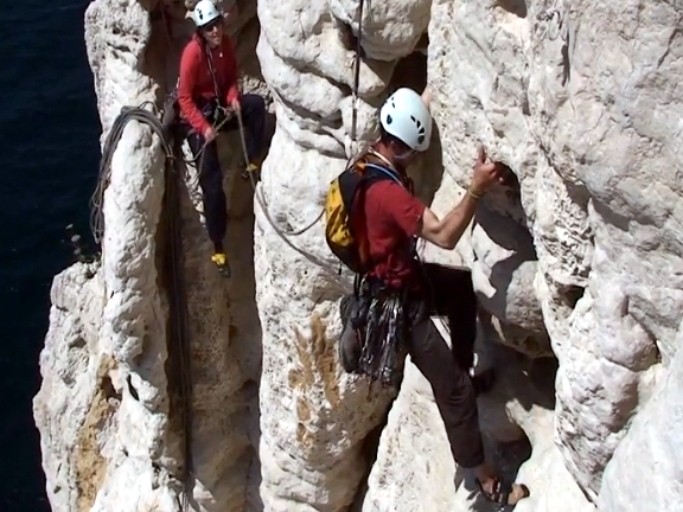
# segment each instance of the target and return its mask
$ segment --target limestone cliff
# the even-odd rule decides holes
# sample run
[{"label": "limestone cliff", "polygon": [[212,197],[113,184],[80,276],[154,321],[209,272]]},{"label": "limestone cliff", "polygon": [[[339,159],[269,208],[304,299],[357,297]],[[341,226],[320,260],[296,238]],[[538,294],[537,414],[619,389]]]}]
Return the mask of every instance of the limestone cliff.
[{"label": "limestone cliff", "polygon": [[[375,136],[375,110],[396,86],[429,87],[435,127],[431,148],[411,171],[422,199],[443,215],[464,192],[479,143],[511,170],[510,178],[483,199],[471,228],[453,253],[423,246],[426,259],[470,266],[481,306],[478,362],[498,367],[500,378],[492,393],[480,398],[481,422],[489,452],[504,472],[529,484],[533,495],[517,507],[518,512],[675,511],[683,496],[681,415],[683,282],[681,152],[683,108],[683,4],[675,0],[374,0],[364,2],[357,136],[366,142]],[[219,139],[230,202],[229,246],[234,278],[225,281],[211,267],[195,170],[189,167],[181,199],[184,272],[187,284],[190,346],[192,355],[191,447],[193,475],[189,509],[199,511],[494,511],[474,493],[470,475],[454,466],[429,385],[409,361],[398,397],[344,374],[337,360],[338,302],[351,284],[325,246],[321,221],[301,236],[280,236],[308,224],[319,215],[326,186],[352,152],[355,39],[359,30],[359,0],[239,0],[227,24],[238,48],[244,88],[267,95],[275,123],[256,202],[248,183],[239,178],[239,141],[233,133]],[[130,122],[115,153],[104,205],[105,233],[101,263],[71,266],[54,279],[49,331],[41,358],[42,388],[33,402],[53,511],[177,511],[185,505],[182,413],[169,330],[173,314],[167,287],[163,163],[160,140],[147,126]],[[104,137],[122,106],[161,101],[176,79],[179,53],[192,30],[185,6],[176,1],[93,0],[84,23]],[[236,2],[225,0],[220,5],[227,13]]]}]

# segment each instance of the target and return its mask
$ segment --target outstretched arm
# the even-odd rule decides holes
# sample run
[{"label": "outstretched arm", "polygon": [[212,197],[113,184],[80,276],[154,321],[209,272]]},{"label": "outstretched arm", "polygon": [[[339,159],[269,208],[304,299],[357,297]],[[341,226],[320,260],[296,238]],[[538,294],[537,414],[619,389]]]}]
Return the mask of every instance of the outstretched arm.
[{"label": "outstretched arm", "polygon": [[442,248],[452,250],[460,239],[473,216],[476,209],[477,200],[468,192],[461,200],[459,204],[447,214],[441,221],[429,208],[425,208],[419,233],[421,237]]},{"label": "outstretched arm", "polygon": [[495,163],[486,161],[486,155],[484,149],[480,147],[478,158],[475,165],[472,183],[458,205],[454,208],[441,220],[428,208],[424,210],[418,232],[421,237],[444,249],[453,249],[462,236],[466,228],[472,219],[475,212],[478,198],[494,183],[502,181],[501,170]]}]

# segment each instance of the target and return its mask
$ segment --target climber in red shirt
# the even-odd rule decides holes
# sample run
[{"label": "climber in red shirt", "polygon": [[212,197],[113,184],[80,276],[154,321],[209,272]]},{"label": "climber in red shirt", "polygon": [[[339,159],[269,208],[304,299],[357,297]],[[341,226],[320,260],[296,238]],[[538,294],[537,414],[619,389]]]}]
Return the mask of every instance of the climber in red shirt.
[{"label": "climber in red shirt", "polygon": [[[432,118],[422,97],[409,88],[400,88],[387,99],[380,111],[380,139],[363,158],[366,166],[379,167],[392,178],[367,182],[362,201],[355,201],[352,207],[351,222],[355,233],[364,233],[369,253],[370,270],[360,277],[355,294],[344,298],[340,306],[344,325],[339,347],[340,360],[346,372],[373,375],[378,361],[394,361],[399,353],[387,356],[387,348],[402,344],[417,367],[430,383],[445,426],[453,457],[457,466],[473,469],[481,491],[487,499],[503,504],[515,504],[530,493],[524,484],[504,484],[485,461],[478,416],[476,393],[488,391],[493,381],[469,375],[474,362],[473,348],[476,335],[477,303],[469,270],[419,262],[415,249],[415,242],[418,236],[444,249],[453,249],[473,217],[479,198],[495,183],[503,180],[504,168],[488,160],[482,148],[475,165],[471,184],[457,206],[440,219],[414,195],[406,170],[417,154],[428,149],[431,137]],[[448,317],[451,342],[450,349],[431,322],[430,314]],[[381,376],[392,371],[381,366]],[[388,317],[387,325],[378,326]]]},{"label": "climber in red shirt", "polygon": [[211,0],[200,0],[191,14],[197,28],[196,32],[184,49],[181,57],[178,86],[178,98],[181,122],[191,150],[198,163],[199,182],[203,193],[204,214],[208,233],[214,247],[213,261],[225,275],[229,275],[229,267],[223,243],[227,225],[227,207],[223,184],[223,175],[218,157],[215,139],[219,130],[233,130],[238,127],[237,115],[241,113],[246,130],[248,160],[245,164],[245,173],[256,172],[258,168],[257,159],[262,148],[266,110],[263,98],[253,94],[241,94],[238,85],[238,71],[234,49],[229,37],[224,32],[223,18]]}]

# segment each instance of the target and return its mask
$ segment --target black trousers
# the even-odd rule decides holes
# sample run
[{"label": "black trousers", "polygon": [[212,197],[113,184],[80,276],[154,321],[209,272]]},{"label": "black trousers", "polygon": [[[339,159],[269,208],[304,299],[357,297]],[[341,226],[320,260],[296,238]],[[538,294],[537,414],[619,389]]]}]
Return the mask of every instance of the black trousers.
[{"label": "black trousers", "polygon": [[412,361],[430,383],[439,411],[444,422],[453,457],[456,463],[463,468],[472,468],[484,463],[484,450],[479,426],[476,396],[469,372],[474,362],[474,346],[476,335],[477,303],[469,270],[444,267],[436,264],[426,263],[422,265],[427,293],[426,301],[430,315],[445,316],[448,320],[452,348],[449,348],[427,315],[413,327],[413,335],[408,337],[408,351]]},{"label": "black trousers", "polygon": [[[223,175],[218,156],[216,140],[208,143],[197,161],[199,176],[199,183],[202,190],[204,213],[208,234],[216,249],[222,249],[222,242],[226,233],[228,205],[223,187]],[[263,98],[253,94],[243,94],[241,98],[241,108],[243,121],[247,132],[246,136],[247,150],[249,161],[253,161],[262,147],[264,134],[266,110]],[[192,154],[196,158],[205,142],[204,134],[199,134],[190,129],[186,136]],[[238,128],[238,120],[235,116],[221,127],[221,131],[231,131]]]}]

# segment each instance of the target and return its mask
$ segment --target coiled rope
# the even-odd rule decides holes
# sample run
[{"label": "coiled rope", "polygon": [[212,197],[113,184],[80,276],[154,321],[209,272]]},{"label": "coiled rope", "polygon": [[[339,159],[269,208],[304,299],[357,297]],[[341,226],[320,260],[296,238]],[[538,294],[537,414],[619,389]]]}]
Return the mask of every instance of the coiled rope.
[{"label": "coiled rope", "polygon": [[181,180],[175,161],[170,158],[166,160],[164,206],[168,222],[168,231],[165,275],[171,278],[167,280],[169,302],[169,306],[173,313],[170,319],[169,337],[170,341],[169,358],[176,367],[175,371],[179,377],[178,396],[180,404],[183,439],[183,474],[184,492],[182,496],[182,509],[186,511],[190,510],[190,503],[193,492],[193,479],[194,469],[192,449],[193,412],[192,404],[193,386],[190,337],[188,330],[188,315],[187,298],[184,275],[184,264],[182,246],[182,231],[180,211],[180,199],[178,190]]},{"label": "coiled rope", "polygon": [[91,212],[90,219],[90,226],[95,242],[99,245],[103,239],[104,229],[104,217],[103,213],[104,195],[110,182],[111,172],[111,163],[115,149],[122,136],[126,124],[132,120],[136,120],[151,127],[154,132],[160,137],[163,151],[170,156],[172,152],[163,129],[155,113],[144,108],[152,102],[146,102],[137,107],[123,107],[113,124],[106,139],[100,161],[97,184],[95,191],[90,201]]},{"label": "coiled rope", "polygon": [[104,232],[104,217],[102,209],[105,191],[110,182],[112,156],[128,121],[134,120],[147,125],[159,136],[166,159],[165,164],[165,183],[164,206],[167,223],[167,249],[164,263],[170,307],[173,312],[170,316],[169,343],[169,359],[175,373],[179,375],[179,385],[177,391],[180,404],[183,436],[183,482],[185,487],[182,506],[183,510],[189,510],[189,506],[193,483],[192,430],[192,396],[191,351],[188,330],[188,320],[187,301],[183,269],[181,228],[179,211],[180,205],[178,190],[180,177],[174,152],[168,133],[157,116],[153,105],[151,110],[144,109],[151,103],[147,102],[137,107],[123,107],[115,120],[106,140],[100,164],[97,188],[91,199],[91,228],[96,242],[101,243]]},{"label": "coiled rope", "polygon": [[[104,145],[99,167],[98,178],[96,188],[90,200],[90,227],[95,243],[101,244],[104,234],[104,218],[103,209],[105,192],[110,183],[112,158],[119,141],[128,122],[134,120],[150,126],[159,137],[167,160],[180,160],[189,165],[196,165],[197,161],[201,164],[205,149],[211,141],[205,141],[196,155],[192,158],[177,158],[172,145],[170,134],[159,120],[156,106],[151,102],[147,101],[136,107],[124,106],[112,125]],[[217,132],[229,120],[227,116],[213,127]],[[145,106],[151,106],[152,110],[147,110]]]}]

